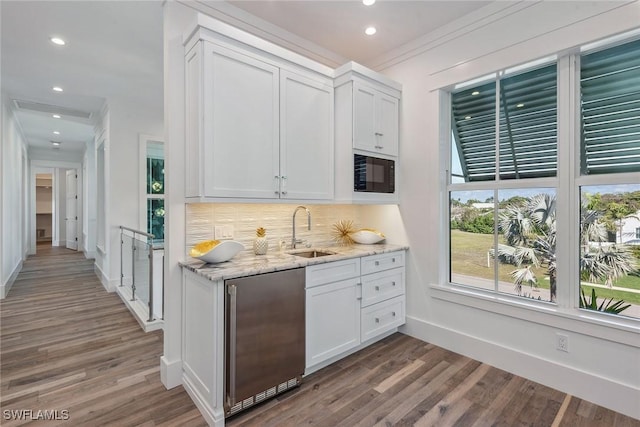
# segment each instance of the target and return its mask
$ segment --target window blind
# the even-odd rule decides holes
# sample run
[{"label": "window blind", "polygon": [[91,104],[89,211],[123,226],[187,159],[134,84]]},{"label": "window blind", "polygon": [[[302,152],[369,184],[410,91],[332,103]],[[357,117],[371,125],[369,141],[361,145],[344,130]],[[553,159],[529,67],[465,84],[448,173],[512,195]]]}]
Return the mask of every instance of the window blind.
[{"label": "window blind", "polygon": [[[555,63],[545,67],[502,79],[499,92],[500,118],[499,146],[500,154],[500,179],[510,179],[555,176],[557,167],[557,68]],[[494,180],[496,171],[496,86],[494,82],[452,94],[452,110],[453,134],[458,151],[465,181],[473,181]]]},{"label": "window blind", "polygon": [[581,170],[583,174],[615,173],[640,171],[640,39],[622,45],[581,56],[581,65],[582,151]]}]

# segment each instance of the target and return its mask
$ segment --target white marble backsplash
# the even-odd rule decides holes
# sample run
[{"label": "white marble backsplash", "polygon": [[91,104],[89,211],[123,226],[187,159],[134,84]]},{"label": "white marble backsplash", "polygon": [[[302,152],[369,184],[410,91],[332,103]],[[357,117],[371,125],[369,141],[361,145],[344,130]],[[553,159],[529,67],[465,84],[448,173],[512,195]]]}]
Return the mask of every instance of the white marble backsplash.
[{"label": "white marble backsplash", "polygon": [[[297,205],[281,204],[230,204],[208,203],[186,204],[186,254],[193,245],[204,240],[214,239],[215,225],[232,225],[234,229],[234,239],[244,244],[246,251],[252,251],[255,232],[258,227],[264,227],[267,231],[266,235],[269,242],[269,251],[279,251],[279,241],[284,240],[289,248],[292,235],[292,216]],[[367,227],[361,223],[364,207],[357,205],[310,205],[304,205],[311,211],[311,231],[307,230],[307,216],[305,211],[301,210],[296,214],[296,237],[307,241],[314,246],[324,246],[334,244],[331,238],[333,224],[343,219],[354,221],[355,227]]]}]

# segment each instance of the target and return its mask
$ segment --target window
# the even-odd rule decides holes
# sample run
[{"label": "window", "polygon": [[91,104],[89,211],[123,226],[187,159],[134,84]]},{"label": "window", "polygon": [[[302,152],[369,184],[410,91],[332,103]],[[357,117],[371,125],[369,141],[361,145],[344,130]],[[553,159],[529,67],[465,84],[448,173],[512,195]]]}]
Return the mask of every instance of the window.
[{"label": "window", "polygon": [[[449,280],[452,285],[471,287],[480,291],[557,303],[562,309],[588,309],[640,320],[640,39],[612,46],[599,47],[559,58],[565,65],[560,76],[555,63],[502,71],[483,81],[459,85],[451,93],[451,160],[448,174]],[[575,242],[574,253],[566,250],[556,253],[556,242]],[[558,93],[570,95],[577,86],[580,90],[580,98],[558,100]],[[568,131],[558,136],[558,116],[565,129],[576,128],[574,141]],[[556,217],[571,219],[569,224],[556,223]],[[570,71],[574,60],[579,66],[575,72]]]},{"label": "window", "polygon": [[163,142],[147,141],[146,148],[146,230],[155,236],[155,240],[164,240],[164,218],[165,214],[164,205],[164,191],[165,187],[164,174],[164,159]]},{"label": "window", "polygon": [[454,91],[451,96],[452,124],[451,169],[449,190],[450,234],[450,282],[495,292],[546,301],[555,301],[555,179],[557,167],[557,67],[554,63],[518,71],[499,72],[493,80]]}]

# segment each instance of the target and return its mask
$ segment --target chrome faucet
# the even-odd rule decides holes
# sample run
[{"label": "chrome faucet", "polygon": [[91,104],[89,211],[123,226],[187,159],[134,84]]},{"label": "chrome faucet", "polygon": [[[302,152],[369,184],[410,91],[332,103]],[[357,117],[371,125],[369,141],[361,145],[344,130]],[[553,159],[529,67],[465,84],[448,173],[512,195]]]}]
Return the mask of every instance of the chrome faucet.
[{"label": "chrome faucet", "polygon": [[298,210],[302,209],[306,210],[307,215],[308,219],[308,230],[311,230],[311,214],[309,210],[309,209],[304,206],[298,206],[295,210],[293,214],[292,227],[292,239],[291,248],[295,250],[297,242],[298,243],[302,243],[302,239],[296,239],[296,227],[295,220]]}]

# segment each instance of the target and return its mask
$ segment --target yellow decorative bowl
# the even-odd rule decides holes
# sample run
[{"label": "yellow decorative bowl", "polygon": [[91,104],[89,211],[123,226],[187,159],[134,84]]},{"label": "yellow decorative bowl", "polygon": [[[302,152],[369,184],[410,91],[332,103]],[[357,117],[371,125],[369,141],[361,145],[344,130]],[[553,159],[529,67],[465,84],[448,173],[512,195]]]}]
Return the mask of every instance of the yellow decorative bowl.
[{"label": "yellow decorative bowl", "polygon": [[238,253],[246,248],[241,243],[233,240],[217,241],[219,240],[209,240],[197,244],[190,250],[189,255],[192,257],[199,259],[208,263],[218,263],[227,261],[234,257]]},{"label": "yellow decorative bowl", "polygon": [[364,229],[364,228],[350,234],[351,238],[357,243],[362,244],[373,244],[378,243],[385,239],[385,235],[377,230],[371,229]]}]

